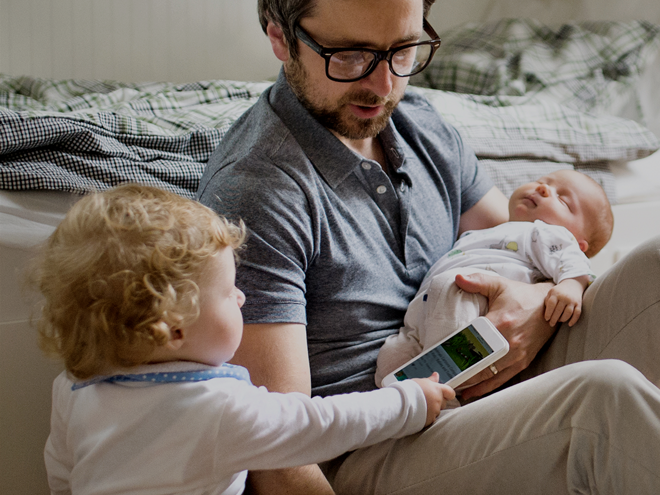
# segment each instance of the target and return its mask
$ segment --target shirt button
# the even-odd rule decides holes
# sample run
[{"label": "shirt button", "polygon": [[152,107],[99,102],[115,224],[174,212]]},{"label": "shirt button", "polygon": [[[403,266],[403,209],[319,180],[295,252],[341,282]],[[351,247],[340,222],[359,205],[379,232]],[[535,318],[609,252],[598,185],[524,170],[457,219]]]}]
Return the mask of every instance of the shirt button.
[{"label": "shirt button", "polygon": [[362,168],[365,170],[370,170],[371,168],[371,164],[367,162],[362,162]]},{"label": "shirt button", "polygon": [[386,186],[382,185],[380,186],[378,186],[377,190],[376,188],[377,193],[382,194],[386,193],[387,189]]},{"label": "shirt button", "polygon": [[402,182],[400,186],[400,190],[401,192],[405,192],[406,188],[406,183],[404,182]]}]

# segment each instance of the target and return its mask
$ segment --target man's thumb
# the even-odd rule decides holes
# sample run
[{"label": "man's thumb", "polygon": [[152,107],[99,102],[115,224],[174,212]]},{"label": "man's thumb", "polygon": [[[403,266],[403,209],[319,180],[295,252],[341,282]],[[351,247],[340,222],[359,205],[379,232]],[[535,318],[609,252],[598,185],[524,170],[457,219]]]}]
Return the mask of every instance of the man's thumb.
[{"label": "man's thumb", "polygon": [[472,273],[467,275],[457,274],[455,278],[455,282],[460,289],[470,293],[479,293],[487,297],[489,293],[490,284],[487,284],[482,274],[476,273]]}]

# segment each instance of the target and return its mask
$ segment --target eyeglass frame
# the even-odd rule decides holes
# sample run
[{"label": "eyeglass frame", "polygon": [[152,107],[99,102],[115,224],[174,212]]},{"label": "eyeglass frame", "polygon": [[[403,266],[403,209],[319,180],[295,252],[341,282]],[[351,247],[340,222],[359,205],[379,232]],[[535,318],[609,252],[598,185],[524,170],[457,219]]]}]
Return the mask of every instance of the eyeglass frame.
[{"label": "eyeglass frame", "polygon": [[[294,30],[296,37],[320,56],[325,59],[326,76],[331,80],[338,82],[354,82],[369,76],[376,68],[381,61],[387,61],[391,73],[398,77],[408,77],[420,73],[428,66],[441,43],[440,37],[427,20],[423,17],[423,30],[433,39],[425,41],[412,43],[404,45],[388,50],[379,50],[364,48],[328,48],[324,47],[317,42],[300,26],[296,25]],[[347,79],[340,79],[333,77],[329,74],[330,59],[334,54],[343,51],[356,51],[369,52],[374,54],[374,59],[364,73],[357,78]],[[392,56],[397,52],[412,47],[416,47],[422,45],[431,45],[431,52],[425,64],[418,70],[412,73],[405,75],[396,74],[392,65]]]}]

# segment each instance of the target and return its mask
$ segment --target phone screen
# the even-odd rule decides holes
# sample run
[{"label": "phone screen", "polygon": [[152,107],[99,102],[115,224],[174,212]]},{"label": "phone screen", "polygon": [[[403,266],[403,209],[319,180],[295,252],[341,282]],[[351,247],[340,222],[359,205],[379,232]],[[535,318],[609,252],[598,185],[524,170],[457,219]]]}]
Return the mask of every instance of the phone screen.
[{"label": "phone screen", "polygon": [[472,324],[458,333],[394,374],[398,381],[414,378],[425,378],[429,376],[435,371],[440,375],[440,382],[444,383],[494,352]]}]

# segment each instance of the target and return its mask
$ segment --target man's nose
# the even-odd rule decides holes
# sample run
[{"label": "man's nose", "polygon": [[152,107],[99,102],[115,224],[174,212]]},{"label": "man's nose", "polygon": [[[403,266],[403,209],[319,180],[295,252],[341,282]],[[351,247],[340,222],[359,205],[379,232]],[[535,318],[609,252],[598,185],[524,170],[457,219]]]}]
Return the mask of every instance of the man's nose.
[{"label": "man's nose", "polygon": [[370,90],[377,95],[381,97],[386,97],[392,92],[392,78],[395,77],[391,72],[387,60],[381,60],[371,74],[365,78],[361,80],[362,86]]}]

